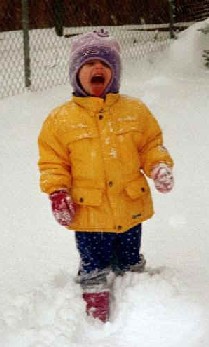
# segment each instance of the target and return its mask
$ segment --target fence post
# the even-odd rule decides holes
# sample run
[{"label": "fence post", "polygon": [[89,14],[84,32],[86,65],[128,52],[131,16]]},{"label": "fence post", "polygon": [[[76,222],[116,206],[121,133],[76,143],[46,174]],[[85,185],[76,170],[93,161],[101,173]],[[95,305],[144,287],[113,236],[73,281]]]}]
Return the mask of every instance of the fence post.
[{"label": "fence post", "polygon": [[65,9],[64,8],[63,0],[54,0],[53,3],[54,19],[55,27],[55,31],[58,37],[59,36],[63,36],[63,18]]},{"label": "fence post", "polygon": [[31,78],[30,59],[30,55],[29,36],[29,9],[28,0],[22,0],[22,28],[23,32],[24,48],[24,69],[25,81],[25,85],[26,87],[30,87],[31,83]]},{"label": "fence post", "polygon": [[174,8],[175,8],[174,4],[174,0],[168,0],[169,8],[169,24],[170,34],[170,38],[173,39],[175,38],[175,34],[174,21]]}]

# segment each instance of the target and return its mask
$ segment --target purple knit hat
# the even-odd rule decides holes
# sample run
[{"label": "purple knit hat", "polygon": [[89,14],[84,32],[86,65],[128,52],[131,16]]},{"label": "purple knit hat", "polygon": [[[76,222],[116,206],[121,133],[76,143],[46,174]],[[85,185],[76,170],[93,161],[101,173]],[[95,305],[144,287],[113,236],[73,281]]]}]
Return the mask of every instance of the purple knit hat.
[{"label": "purple knit hat", "polygon": [[105,62],[112,70],[112,78],[105,91],[103,96],[109,93],[118,93],[120,86],[121,63],[120,54],[120,46],[118,42],[112,37],[110,37],[107,31],[102,30],[100,31],[95,31],[80,35],[72,41],[70,59],[70,67],[69,71],[70,81],[73,88],[73,91],[76,96],[87,96],[87,93],[83,90],[78,81],[78,72],[81,67],[87,62],[93,59],[98,59]]}]

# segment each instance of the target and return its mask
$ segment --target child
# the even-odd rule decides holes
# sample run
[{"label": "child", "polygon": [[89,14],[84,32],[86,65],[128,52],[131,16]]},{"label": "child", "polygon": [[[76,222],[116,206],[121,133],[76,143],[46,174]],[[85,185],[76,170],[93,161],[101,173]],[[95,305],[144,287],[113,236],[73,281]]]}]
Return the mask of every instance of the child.
[{"label": "child", "polygon": [[139,100],[124,96],[119,94],[121,68],[120,49],[118,42],[105,31],[86,33],[75,38],[72,44],[70,63],[70,78],[73,89],[72,99],[54,110],[45,121],[39,136],[40,157],[39,161],[41,190],[49,195],[53,213],[58,223],[75,231],[76,244],[81,258],[78,280],[83,289],[83,298],[86,303],[87,314],[99,319],[104,322],[109,319],[110,291],[109,276],[111,270],[118,274],[122,274],[127,271],[142,272],[145,266],[145,258],[140,254],[141,238],[141,223],[153,215],[153,209],[150,191],[145,175],[153,179],[156,187],[162,193],[169,192],[173,186],[172,166],[173,162],[163,143],[161,130],[157,122],[145,105]]}]

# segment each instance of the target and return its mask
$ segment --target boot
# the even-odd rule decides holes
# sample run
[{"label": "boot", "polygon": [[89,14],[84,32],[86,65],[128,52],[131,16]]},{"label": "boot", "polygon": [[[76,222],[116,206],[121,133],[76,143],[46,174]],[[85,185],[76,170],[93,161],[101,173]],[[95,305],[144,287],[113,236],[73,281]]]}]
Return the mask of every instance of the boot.
[{"label": "boot", "polygon": [[138,263],[130,266],[130,270],[128,271],[134,272],[138,272],[140,273],[145,271],[146,261],[146,260],[143,254],[140,254],[140,259]]},{"label": "boot", "polygon": [[115,272],[117,276],[122,276],[127,272],[136,272],[141,273],[145,271],[146,264],[146,260],[143,254],[140,254],[140,257],[139,262],[133,265],[130,265],[122,269],[118,268],[120,267],[115,267],[114,272]]},{"label": "boot", "polygon": [[98,319],[105,323],[109,320],[110,308],[110,294],[108,290],[104,290],[106,291],[94,292],[84,292],[83,294],[83,298],[86,303],[86,311],[87,315],[91,316],[96,319]]}]

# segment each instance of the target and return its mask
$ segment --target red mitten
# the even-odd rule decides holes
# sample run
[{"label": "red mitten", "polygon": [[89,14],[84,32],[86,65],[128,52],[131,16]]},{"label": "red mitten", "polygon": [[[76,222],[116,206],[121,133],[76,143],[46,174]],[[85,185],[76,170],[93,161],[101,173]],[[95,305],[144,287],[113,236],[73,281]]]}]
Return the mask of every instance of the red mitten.
[{"label": "red mitten", "polygon": [[75,205],[72,200],[70,196],[66,190],[62,189],[63,190],[58,190],[52,193],[49,197],[51,201],[51,206],[53,214],[57,222],[63,226],[69,226],[72,222],[73,218],[75,214]]},{"label": "red mitten", "polygon": [[168,167],[165,163],[160,163],[154,167],[151,173],[151,176],[154,182],[155,186],[158,191],[162,193],[166,193],[171,191],[174,185],[174,178],[172,172],[172,168]]}]

